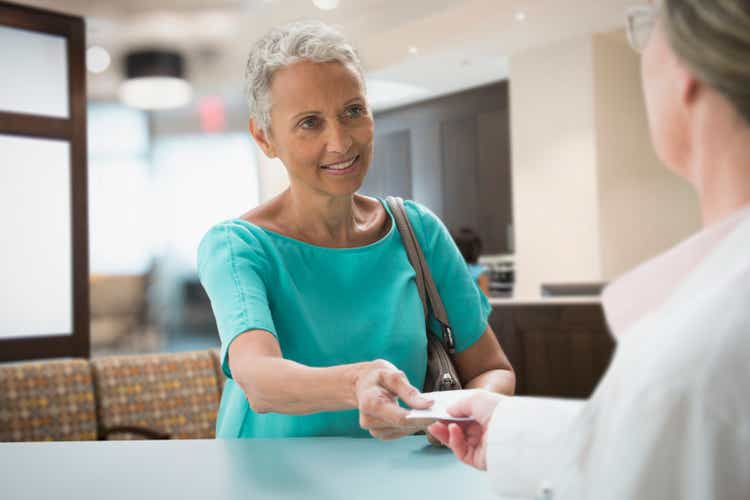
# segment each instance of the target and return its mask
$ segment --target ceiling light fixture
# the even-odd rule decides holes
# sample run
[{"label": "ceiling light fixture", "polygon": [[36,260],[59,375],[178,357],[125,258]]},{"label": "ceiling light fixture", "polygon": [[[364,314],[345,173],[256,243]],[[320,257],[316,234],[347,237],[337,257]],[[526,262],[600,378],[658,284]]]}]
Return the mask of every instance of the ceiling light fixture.
[{"label": "ceiling light fixture", "polygon": [[312,3],[318,8],[322,10],[332,10],[336,8],[339,4],[339,0],[312,0]]},{"label": "ceiling light fixture", "polygon": [[414,46],[410,46],[408,50],[410,54],[415,55],[418,53],[418,48]]},{"label": "ceiling light fixture", "polygon": [[97,46],[92,46],[86,50],[86,65],[89,72],[96,73],[100,73],[104,71],[109,67],[111,60],[109,53],[104,48]]},{"label": "ceiling light fixture", "polygon": [[526,14],[522,11],[518,11],[520,12],[516,12],[515,17],[516,21],[522,22],[523,21],[526,19]]},{"label": "ceiling light fixture", "polygon": [[125,69],[126,79],[121,85],[119,94],[121,99],[130,106],[147,110],[168,109],[183,106],[189,102],[192,96],[192,90],[190,85],[184,78],[184,59],[179,53],[161,50],[141,50],[127,54],[125,60]]}]

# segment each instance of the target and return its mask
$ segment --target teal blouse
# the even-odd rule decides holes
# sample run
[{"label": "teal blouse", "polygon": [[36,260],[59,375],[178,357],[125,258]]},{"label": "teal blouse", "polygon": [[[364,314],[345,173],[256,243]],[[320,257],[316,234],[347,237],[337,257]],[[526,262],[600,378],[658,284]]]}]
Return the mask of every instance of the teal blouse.
[{"label": "teal blouse", "polygon": [[[257,414],[250,407],[243,391],[233,380],[228,361],[228,347],[237,336],[249,330],[266,330],[277,338],[284,358],[309,366],[324,367],[385,358],[406,373],[411,384],[420,389],[423,385],[426,367],[426,339],[422,308],[413,272],[388,205],[381,199],[392,221],[388,234],[372,244],[353,248],[331,248],[312,245],[268,230],[241,219],[234,219],[217,224],[204,237],[198,249],[198,268],[200,280],[210,298],[221,340],[222,369],[227,376],[217,419],[216,435],[223,438],[252,437],[369,436],[359,425],[357,409],[298,416],[273,413]],[[462,257],[443,223],[426,208],[414,202],[405,201],[406,210],[424,252],[453,328],[457,351],[463,351],[476,341],[486,329],[490,306],[470,275]]]}]

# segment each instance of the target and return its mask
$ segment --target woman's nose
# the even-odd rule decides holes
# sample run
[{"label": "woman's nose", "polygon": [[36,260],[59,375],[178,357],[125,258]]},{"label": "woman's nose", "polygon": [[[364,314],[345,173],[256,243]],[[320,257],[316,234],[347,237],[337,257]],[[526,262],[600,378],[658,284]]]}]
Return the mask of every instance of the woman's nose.
[{"label": "woman's nose", "polygon": [[329,128],[329,131],[327,145],[327,151],[330,153],[334,153],[343,154],[348,152],[353,142],[351,135],[343,124],[336,123]]}]

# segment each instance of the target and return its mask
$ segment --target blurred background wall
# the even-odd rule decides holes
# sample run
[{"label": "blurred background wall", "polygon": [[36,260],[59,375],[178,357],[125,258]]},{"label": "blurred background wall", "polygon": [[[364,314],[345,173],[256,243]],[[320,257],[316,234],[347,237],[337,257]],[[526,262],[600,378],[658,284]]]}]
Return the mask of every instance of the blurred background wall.
[{"label": "blurred background wall", "polygon": [[[92,347],[94,354],[196,349],[219,345],[208,300],[197,279],[195,260],[199,239],[215,223],[239,215],[281,192],[288,185],[284,166],[263,156],[247,132],[247,110],[242,93],[244,64],[250,44],[274,25],[313,17],[339,26],[362,53],[370,101],[376,116],[376,158],[362,192],[374,195],[401,194],[431,207],[451,229],[471,225],[486,243],[482,261],[491,269],[496,300],[541,299],[544,285],[604,284],[695,230],[699,224],[697,205],[691,191],[660,165],[650,144],[640,84],[639,58],[627,45],[622,27],[628,0],[519,0],[503,2],[492,0],[340,0],[327,10],[310,0],[26,0],[22,4],[85,16],[87,42],[88,190]],[[169,53],[180,59],[183,100],[168,109],[145,109],[128,100],[123,90],[131,79],[127,58],[146,49]],[[60,191],[53,182],[38,186],[51,200]],[[173,91],[155,102],[160,105],[180,94]]]}]

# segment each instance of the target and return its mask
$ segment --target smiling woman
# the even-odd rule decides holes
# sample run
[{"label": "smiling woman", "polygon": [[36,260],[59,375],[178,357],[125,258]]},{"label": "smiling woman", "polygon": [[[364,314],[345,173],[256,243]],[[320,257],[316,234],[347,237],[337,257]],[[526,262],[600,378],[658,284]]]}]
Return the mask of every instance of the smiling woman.
[{"label": "smiling woman", "polygon": [[278,156],[287,168],[290,178],[332,194],[351,194],[360,187],[372,160],[374,124],[366,103],[364,84],[356,69],[337,62],[317,62],[302,60],[278,70],[270,87],[270,93],[284,98],[276,99],[270,112],[271,122],[277,126],[261,128],[254,120],[250,124],[250,131],[267,156]]},{"label": "smiling woman", "polygon": [[[285,192],[239,217],[215,225],[204,238],[198,252],[199,277],[211,300],[222,342],[222,366],[228,377],[217,422],[217,437],[281,437],[327,435],[368,436],[392,439],[417,432],[426,425],[409,423],[398,399],[414,409],[431,405],[417,390],[424,382],[427,359],[426,327],[414,272],[384,200],[357,194],[372,162],[374,126],[358,56],[349,43],[335,30],[319,22],[302,22],[274,29],[252,46],[246,72],[250,132],[267,157],[279,157],[288,172],[290,186]],[[510,365],[487,322],[490,304],[473,282],[459,252],[442,222],[424,206],[408,201],[404,204],[454,328],[456,348],[455,363],[464,387],[481,387],[506,394],[513,393],[515,381]]]}]

